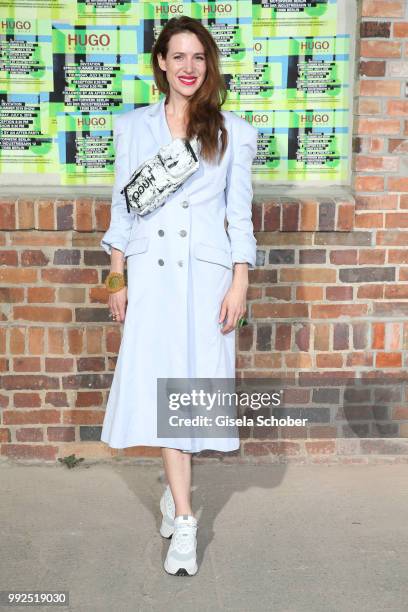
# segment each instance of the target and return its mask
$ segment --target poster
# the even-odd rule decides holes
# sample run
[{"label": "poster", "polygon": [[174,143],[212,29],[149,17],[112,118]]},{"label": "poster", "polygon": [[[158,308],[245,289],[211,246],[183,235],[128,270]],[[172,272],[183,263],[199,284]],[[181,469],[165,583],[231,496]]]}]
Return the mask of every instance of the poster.
[{"label": "poster", "polygon": [[349,180],[352,64],[354,42],[345,10],[346,0],[256,0],[151,2],[144,0],[0,0],[3,18],[0,22],[0,157],[2,184],[12,184],[18,177],[29,184],[84,185],[112,186],[113,180],[113,117],[160,99],[151,71],[151,48],[169,18],[186,15],[199,19],[212,34],[220,51],[220,68],[229,93],[223,109],[237,114],[258,128],[258,150],[253,167],[253,182],[343,184]]}]

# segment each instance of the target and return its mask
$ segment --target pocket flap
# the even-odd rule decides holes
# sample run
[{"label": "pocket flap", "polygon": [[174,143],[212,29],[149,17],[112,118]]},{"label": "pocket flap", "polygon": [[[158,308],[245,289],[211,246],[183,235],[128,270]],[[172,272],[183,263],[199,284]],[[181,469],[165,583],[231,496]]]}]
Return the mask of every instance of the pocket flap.
[{"label": "pocket flap", "polygon": [[140,237],[136,238],[130,240],[126,248],[125,252],[125,256],[141,253],[147,251],[149,242],[149,237]]},{"label": "pocket flap", "polygon": [[224,249],[223,248],[205,244],[203,243],[197,243],[195,246],[194,253],[196,258],[202,260],[222,265],[230,269],[232,268],[232,258],[231,253]]}]

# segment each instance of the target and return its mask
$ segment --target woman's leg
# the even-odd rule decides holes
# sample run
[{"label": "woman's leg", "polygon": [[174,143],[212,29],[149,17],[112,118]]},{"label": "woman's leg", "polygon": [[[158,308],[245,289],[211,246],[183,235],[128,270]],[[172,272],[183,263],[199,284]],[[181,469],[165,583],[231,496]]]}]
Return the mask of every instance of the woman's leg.
[{"label": "woman's leg", "polygon": [[169,483],[175,504],[175,516],[186,514],[193,516],[191,504],[191,460],[192,454],[183,452],[177,449],[162,447],[162,453],[163,463],[168,483]]}]

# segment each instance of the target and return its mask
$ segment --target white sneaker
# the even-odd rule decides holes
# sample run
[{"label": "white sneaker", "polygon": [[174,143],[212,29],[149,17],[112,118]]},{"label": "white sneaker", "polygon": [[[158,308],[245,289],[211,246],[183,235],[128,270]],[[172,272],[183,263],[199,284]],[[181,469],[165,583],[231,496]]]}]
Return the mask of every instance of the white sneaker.
[{"label": "white sneaker", "polygon": [[160,509],[163,516],[161,525],[160,529],[160,533],[163,537],[167,538],[171,538],[173,534],[174,529],[175,506],[174,502],[170,487],[168,484],[161,498],[160,503]]},{"label": "white sneaker", "polygon": [[164,564],[164,568],[167,573],[180,576],[193,575],[197,573],[198,569],[196,557],[196,551],[197,543],[196,538],[197,526],[197,519],[191,515],[180,515],[174,518],[174,531]]}]

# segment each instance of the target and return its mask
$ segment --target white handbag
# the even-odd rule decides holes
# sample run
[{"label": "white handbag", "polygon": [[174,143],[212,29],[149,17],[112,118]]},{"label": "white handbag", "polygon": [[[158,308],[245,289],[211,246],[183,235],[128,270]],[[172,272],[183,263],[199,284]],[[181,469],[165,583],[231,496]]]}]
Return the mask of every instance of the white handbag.
[{"label": "white handbag", "polygon": [[198,141],[195,136],[192,140],[177,138],[167,145],[161,147],[154,157],[142,163],[133,173],[130,179],[121,192],[125,197],[128,213],[132,207],[141,217],[163,205],[170,194],[176,191],[199,167]]}]

